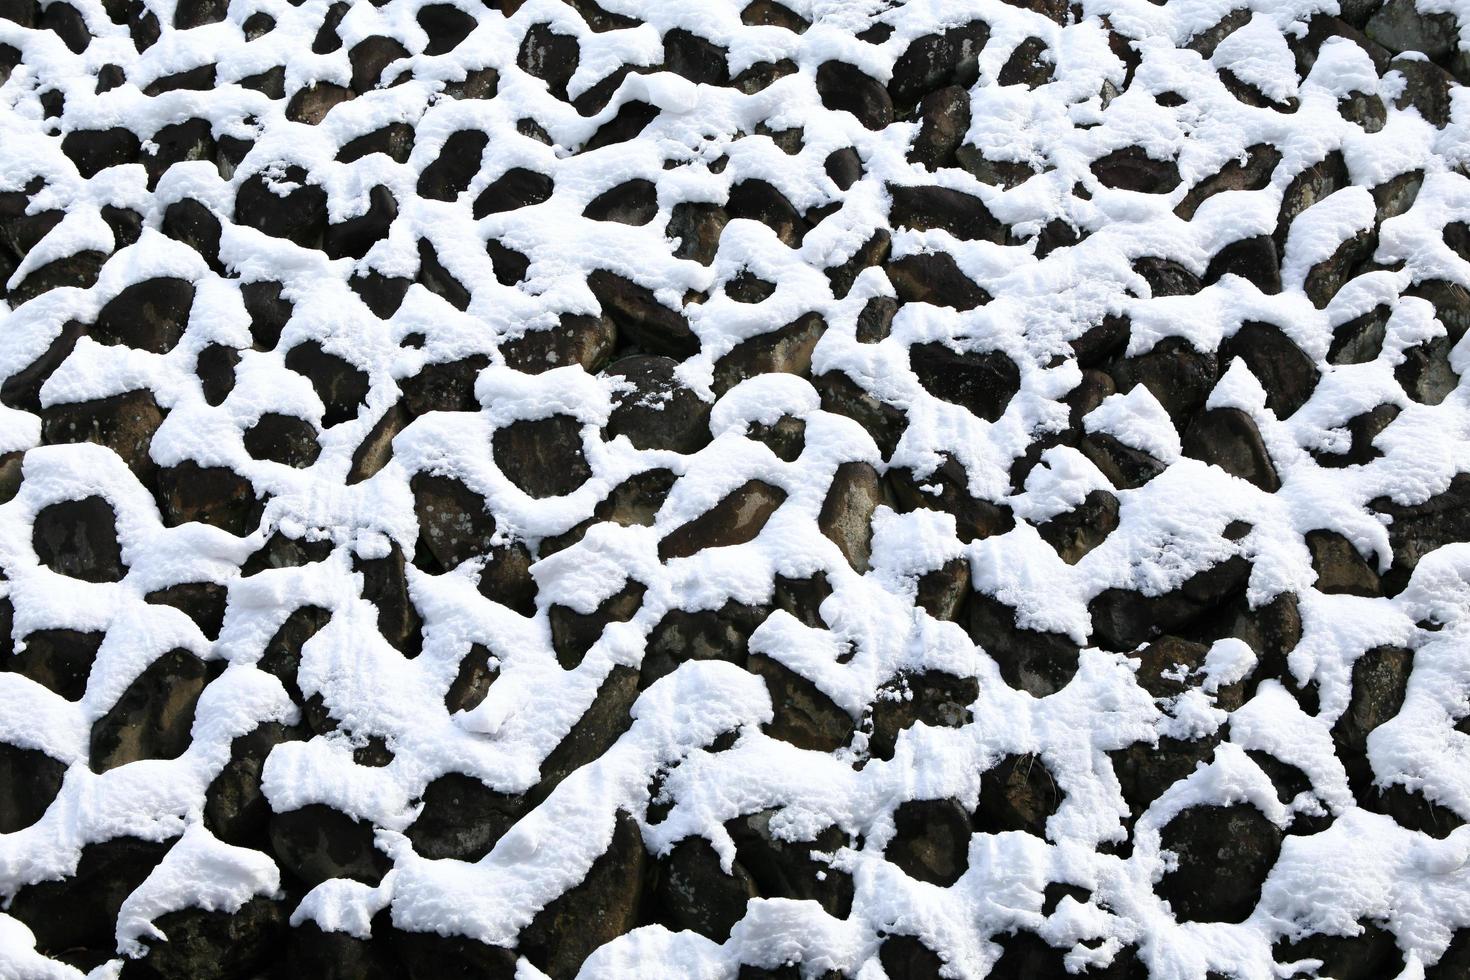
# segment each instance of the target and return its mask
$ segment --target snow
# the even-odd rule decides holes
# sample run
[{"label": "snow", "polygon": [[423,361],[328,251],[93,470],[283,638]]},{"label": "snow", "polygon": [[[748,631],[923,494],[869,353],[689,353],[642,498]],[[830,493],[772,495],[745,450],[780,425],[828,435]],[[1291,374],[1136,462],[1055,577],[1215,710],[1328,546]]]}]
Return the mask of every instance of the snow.
[{"label": "snow", "polygon": [[[1376,496],[1422,502],[1470,467],[1470,392],[1461,387],[1435,407],[1405,402],[1392,376],[1406,348],[1445,331],[1429,303],[1399,293],[1430,278],[1470,285],[1470,265],[1440,241],[1445,222],[1470,218],[1465,91],[1442,132],[1393,100],[1359,47],[1334,40],[1297,85],[1286,35],[1324,2],[1263,2],[1210,59],[1276,99],[1302,100],[1290,116],[1239,103],[1181,42],[1219,19],[1225,3],[1087,0],[1085,21],[1066,27],[998,1],[916,0],[889,17],[894,35],[878,46],[854,39],[878,3],[791,3],[816,23],[805,35],[740,25],[736,4],[605,3],[647,24],[598,35],[556,0],[530,0],[510,19],[476,6],[477,32],[453,53],[430,58],[408,9],[354,4],[335,54],[307,52],[321,4],[265,4],[278,28],[246,45],[233,20],[165,38],[141,55],[95,3],[84,5],[96,39],[76,56],[53,34],[0,24],[24,60],[0,92],[1,191],[47,175],[38,204],[69,213],[11,276],[112,239],[97,207],[135,207],[147,220],[140,242],[113,255],[92,290],[60,289],[0,316],[0,376],[32,362],[71,318],[86,321],[130,282],[179,275],[199,290],[184,341],[162,356],[83,341],[40,392],[46,407],[148,387],[170,413],[151,446],[154,462],[230,466],[270,498],[263,526],[243,540],[199,525],[171,529],[117,456],[95,446],[43,447],[36,416],[0,409],[0,452],[27,449],[21,494],[0,508],[0,592],[16,606],[15,637],[43,627],[108,630],[84,698],[72,704],[16,673],[0,672],[0,737],[68,763],[62,794],[37,825],[0,838],[0,895],[73,870],[84,845],[124,833],[178,844],[122,908],[117,953],[135,955],[162,913],[190,906],[231,909],[280,885],[268,858],[215,841],[200,821],[203,795],[241,733],[298,715],[280,682],[255,666],[275,629],[303,601],[331,609],[332,621],[304,646],[299,682],[352,730],[390,739],[393,763],[360,767],[341,738],[283,744],[266,762],[265,793],[277,811],[323,802],[374,823],[395,867],[377,887],[330,880],[305,897],[292,919],[362,936],[383,907],[398,928],[457,933],[508,946],[539,909],[579,881],[609,841],[617,810],[632,812],[653,852],[695,833],[732,858],[725,820],[777,805],[795,833],[835,825],[865,841],[833,856],[857,882],[852,916],[839,922],[809,903],[756,899],[726,944],[647,926],[597,951],[583,976],[731,977],[739,963],[801,962],[873,980],[881,931],[912,931],[943,953],[955,975],[982,976],[1000,953],[992,938],[1021,924],[1072,950],[1068,962],[1100,964],[1131,942],[1158,978],[1273,977],[1270,943],[1286,929],[1347,930],[1365,915],[1385,920],[1417,975],[1470,920],[1470,828],[1436,841],[1355,807],[1328,731],[1346,705],[1353,660],[1378,644],[1413,647],[1415,665],[1404,710],[1369,740],[1375,769],[1461,813],[1470,813],[1470,737],[1452,729],[1470,694],[1470,552],[1456,544],[1425,558],[1401,596],[1374,600],[1320,594],[1300,534],[1329,526],[1388,565],[1387,531],[1365,508]],[[670,303],[748,268],[779,287],[759,305],[714,298],[687,310],[701,347],[679,376],[711,400],[714,363],[737,344],[815,310],[827,320],[811,373],[842,370],[911,419],[889,463],[927,476],[945,453],[964,464],[971,492],[1036,523],[1072,508],[1107,480],[1074,449],[1051,449],[1014,495],[1007,474],[1038,432],[1056,427],[1079,372],[1065,345],[1110,311],[1132,318],[1131,354],[1172,336],[1213,351],[1246,320],[1269,319],[1326,370],[1314,397],[1288,421],[1275,419],[1243,361],[1228,366],[1208,405],[1250,412],[1280,469],[1283,489],[1270,495],[1181,454],[1178,431],[1145,387],[1108,397],[1083,423],[1170,465],[1146,487],[1120,493],[1121,524],[1102,546],[1068,567],[1024,520],[1008,533],[963,545],[948,514],[878,512],[871,570],[859,575],[815,526],[833,471],[844,461],[882,462],[871,438],[796,376],[754,377],[713,402],[710,446],[689,457],[600,440],[616,383],[569,366],[530,376],[507,368],[497,344],[562,313],[596,311],[584,276],[599,267],[654,286]],[[1301,597],[1305,631],[1289,668],[1322,692],[1315,718],[1272,683],[1236,712],[1214,760],[1152,804],[1129,858],[1103,852],[1128,811],[1102,753],[1180,730],[1215,731],[1225,718],[1202,694],[1170,718],[1135,684],[1129,658],[1088,647],[1068,687],[1042,700],[1012,689],[962,630],[914,608],[914,577],[960,557],[977,588],[1017,607],[1019,626],[1088,637],[1088,601],[1111,586],[1161,593],[1235,553],[1252,558],[1254,603],[1291,590]],[[448,771],[468,772],[504,792],[525,791],[616,664],[639,665],[648,633],[669,611],[769,599],[771,578],[822,570],[833,588],[821,631],[774,612],[749,643],[807,678],[856,718],[900,668],[933,668],[980,680],[969,726],[905,730],[889,763],[803,751],[759,732],[772,710],[760,680],[728,664],[689,662],[639,696],[633,726],[605,756],[573,774],[478,863],[423,859],[404,836],[425,785]],[[1092,235],[1038,260],[1031,246],[958,241],[943,232],[894,231],[896,256],[942,247],[996,300],[971,312],[908,305],[880,344],[858,343],[855,325],[873,276],[838,301],[821,275],[887,223],[885,185],[930,179],[903,157],[912,126],[873,130],[821,106],[812,81],[818,64],[840,57],[883,79],[913,38],[981,15],[993,23],[966,141],[998,159],[1031,161],[1045,172],[1008,191],[952,169],[938,182],[976,196],[1019,232],[1061,216]],[[229,217],[234,190],[261,165],[291,161],[326,190],[334,219],[360,212],[375,183],[395,193],[400,218],[362,265],[412,274],[420,236],[475,294],[463,313],[416,286],[389,320],[375,318],[345,283],[356,266],[225,222],[220,257],[249,280],[279,278],[297,308],[275,351],[244,351],[233,393],[209,407],[192,369],[206,343],[249,344],[239,289],[158,229],[168,203],[191,196]],[[603,525],[533,568],[541,599],[528,619],[479,595],[469,571],[408,574],[425,626],[423,654],[409,662],[380,637],[346,545],[415,547],[410,475],[424,469],[453,474],[487,499],[503,534],[535,545],[580,523],[613,486],[654,465],[681,476],[651,528]],[[1329,832],[1290,839],[1254,914],[1241,925],[1177,924],[1150,887],[1166,866],[1157,829],[1187,805],[1243,800],[1283,823],[1289,806],[1335,813]],[[969,872],[949,890],[911,880],[881,858],[894,806],[906,798],[977,798],[981,772],[1018,751],[1042,756],[1067,796],[1046,837],[975,834]],[[573,98],[618,64],[660,61],[659,33],[682,24],[728,44],[730,69],[789,56],[801,70],[750,96],[662,74],[628,76],[604,110],[584,118],[515,66],[523,28],[541,21],[580,40]],[[88,730],[150,661],[175,646],[228,665],[200,702],[189,752],[94,774],[86,766]],[[150,195],[137,165],[81,180],[38,110],[37,77],[66,94],[66,128],[127,124],[143,138],[191,116],[257,141],[230,180],[204,162],[174,166]],[[839,213],[790,249],[758,222],[731,221],[712,267],[672,258],[661,236],[675,202],[721,199],[741,178],[767,179],[803,211],[838,196],[821,163],[852,144],[867,168]],[[1340,148],[1356,183],[1311,206],[1291,225],[1279,296],[1229,278],[1188,297],[1152,297],[1130,264],[1165,255],[1200,273],[1221,244],[1270,232],[1291,177]],[[321,420],[321,401],[282,355],[307,338],[361,366],[372,380],[365,412],[324,435],[320,459],[303,471],[249,458],[239,434],[267,410]],[[114,505],[129,576],[115,585],[65,581],[38,563],[28,529],[43,505],[96,493]],[[353,451],[419,366],[477,352],[492,358],[474,386],[480,412],[423,416],[395,438],[393,461],[369,481],[343,485]],[[285,121],[282,104],[233,83],[279,62],[289,92],[312,80],[345,81],[354,40],[385,31],[405,40],[416,78],[338,106],[318,128]],[[592,479],[564,498],[531,499],[497,468],[487,448],[497,427],[556,414],[581,422]],[[993,424],[928,394],[908,366],[906,346],[928,341],[1009,354],[1021,368],[1021,392]],[[755,541],[660,564],[657,541],[753,478],[785,489],[787,499]],[[1368,186],[1418,168],[1426,177],[1411,209],[1382,223],[1374,275],[1359,277],[1321,311],[1300,294],[1307,272],[1376,219]],[[642,607],[567,672],[556,663],[545,618],[552,602],[588,613],[631,577],[648,586]],[[474,125],[491,134],[481,171],[456,204],[418,199],[413,189],[449,134]],[[1130,144],[1178,161],[1183,183],[1167,195],[1105,189],[1088,169],[1097,156]],[[1172,212],[1193,184],[1264,141],[1283,156],[1265,189],[1220,194],[1186,223]],[[324,563],[239,578],[238,565],[276,529],[323,531],[338,547]],[[229,584],[229,609],[218,641],[143,595],[166,584],[205,579]],[[553,173],[557,191],[541,206],[470,221],[468,201],[517,165]],[[1325,471],[1305,450],[1345,448],[1345,421],[1387,400],[1404,408],[1363,467]],[[1327,367],[1332,328],[1382,302],[1394,307],[1381,355],[1365,365]],[[659,184],[659,216],[640,228],[579,217],[598,192],[637,176]],[[449,717],[442,696],[470,643],[491,647],[501,676],[478,708]],[[0,913],[0,975],[73,978],[77,972],[36,955],[26,927]],[[418,132],[410,160],[334,161],[341,142],[401,119]],[[1036,91],[993,83],[1012,46],[1032,34],[1048,42],[1057,77]],[[570,153],[632,99],[663,110],[639,139],[577,156]],[[142,84],[198,64],[203,51],[220,64],[216,91],[144,97]],[[744,434],[785,414],[806,420],[805,452],[787,464]],[[1245,749],[1267,750],[1310,776],[1309,796],[1284,805]],[[1142,58],[1133,87],[1104,106],[1103,87],[1123,80],[1097,17],[1137,39]],[[530,256],[529,289],[499,286],[483,253],[492,236]],[[501,73],[491,102],[441,98],[439,82],[485,64]],[[1347,91],[1384,94],[1388,125],[1367,135],[1336,113]],[[1100,899],[1041,916],[1042,889],[1055,879],[1089,884]],[[673,811],[657,826],[643,820],[649,777],[669,766]],[[1225,640],[1210,652],[1211,679],[1240,676],[1249,654]],[[804,128],[796,157],[749,133],[760,123]],[[95,70],[123,64],[130,84],[94,95]],[[527,114],[547,129],[550,147],[515,132]],[[733,750],[704,752],[718,734],[743,731]],[[1240,543],[1221,535],[1238,518],[1256,529]],[[1172,109],[1151,98],[1167,90],[1188,100]]]}]

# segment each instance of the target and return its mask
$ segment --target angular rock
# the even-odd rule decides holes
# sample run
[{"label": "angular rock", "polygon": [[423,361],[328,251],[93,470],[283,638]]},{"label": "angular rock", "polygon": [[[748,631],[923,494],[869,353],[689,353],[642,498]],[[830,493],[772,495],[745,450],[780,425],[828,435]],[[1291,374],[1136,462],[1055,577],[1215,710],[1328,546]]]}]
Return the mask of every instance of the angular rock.
[{"label": "angular rock", "polygon": [[818,517],[818,529],[837,545],[854,570],[860,574],[868,571],[872,537],[871,519],[875,510],[884,500],[881,478],[873,466],[862,462],[847,462],[838,466]]},{"label": "angular rock", "polygon": [[595,270],[588,275],[586,283],[598,300],[603,313],[614,321],[620,333],[650,353],[663,354],[683,360],[699,351],[699,339],[692,331],[683,313],[669,308],[658,301],[651,290],[624,277],[605,270]]},{"label": "angular rock", "polygon": [[1184,434],[1182,448],[1185,455],[1205,461],[1249,482],[1270,494],[1281,488],[1280,480],[1254,420],[1243,410],[1232,408],[1215,408],[1196,416]]},{"label": "angular rock", "polygon": [[354,452],[344,483],[349,486],[362,482],[373,477],[391,461],[393,454],[393,439],[412,421],[408,411],[400,401],[391,406],[373,426]]},{"label": "angular rock", "polygon": [[991,422],[998,420],[1020,386],[1020,371],[1014,361],[1000,350],[982,352],[956,351],[943,343],[932,342],[910,346],[909,353],[911,366],[924,388],[937,397],[965,408],[977,416]]},{"label": "angular rock", "polygon": [[1350,541],[1340,534],[1329,530],[1318,529],[1307,532],[1305,539],[1317,577],[1315,588],[1328,594],[1345,594],[1365,596],[1375,596],[1381,593],[1380,577],[1375,567],[1364,558]]},{"label": "angular rock", "polygon": [[811,312],[780,328],[741,341],[715,363],[713,387],[718,397],[741,381],[760,375],[775,373],[806,375],[810,369],[812,353],[827,325],[819,314]]}]

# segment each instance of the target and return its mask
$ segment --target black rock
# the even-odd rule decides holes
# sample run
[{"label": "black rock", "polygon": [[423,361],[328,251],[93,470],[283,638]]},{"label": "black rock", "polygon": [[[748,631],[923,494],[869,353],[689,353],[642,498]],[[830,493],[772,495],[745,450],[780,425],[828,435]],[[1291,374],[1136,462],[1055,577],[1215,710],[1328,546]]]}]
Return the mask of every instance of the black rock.
[{"label": "black rock", "polygon": [[450,772],[430,782],[423,792],[423,809],[405,833],[420,856],[432,859],[447,859],[474,862],[484,857],[520,817],[526,808],[522,796],[498,792],[472,776]]},{"label": "black rock", "polygon": [[137,676],[104,716],[92,725],[90,740],[91,768],[98,773],[141,759],[175,759],[189,748],[196,704],[207,682],[207,669],[204,663],[186,650],[174,649],[157,658]]},{"label": "black rock", "polygon": [[474,202],[472,214],[475,219],[542,203],[550,198],[554,190],[554,184],[551,177],[529,169],[517,167],[510,169],[486,186]]},{"label": "black rock", "polygon": [[100,632],[84,632],[68,629],[44,629],[30,632],[23,637],[24,649],[19,649],[3,663],[4,668],[27,677],[55,692],[69,701],[78,702],[85,692],[91,668],[105,635]]},{"label": "black rock", "polygon": [[670,532],[659,543],[659,556],[662,561],[689,556],[705,549],[742,544],[754,539],[770,517],[787,497],[785,490],[760,480],[750,480],[733,490],[707,511]]},{"label": "black rock", "polygon": [[1174,590],[1157,596],[1147,596],[1132,590],[1109,588],[1098,594],[1089,604],[1093,627],[1093,641],[1106,648],[1126,651],[1134,649],[1142,642],[1165,632],[1175,632],[1244,589],[1250,573],[1250,562],[1243,557],[1235,556],[1192,576]]},{"label": "black rock", "polygon": [[266,830],[271,810],[262,790],[262,771],[267,757],[276,745],[305,737],[306,731],[302,725],[288,726],[275,722],[264,722],[252,731],[233,740],[229,760],[209,785],[205,796],[204,819],[206,827],[219,839],[238,846],[253,846],[263,848],[267,845]]},{"label": "black rock", "polygon": [[977,832],[996,833],[1019,831],[1046,838],[1046,823],[1060,806],[1065,794],[1042,759],[1034,755],[1011,755],[1001,759],[982,774],[980,799],[971,823]]},{"label": "black rock", "polygon": [[1170,904],[1178,921],[1241,922],[1250,915],[1259,900],[1263,882],[1275,863],[1281,847],[1283,833],[1252,806],[1244,804],[1228,806],[1192,806],[1173,818],[1162,830],[1162,847],[1176,853],[1179,864],[1156,885],[1156,893]]},{"label": "black rock", "polygon": [[626,622],[634,616],[640,607],[647,586],[630,579],[621,589],[606,598],[590,613],[580,613],[570,607],[554,604],[547,610],[553,648],[562,667],[570,670],[580,665],[587,652],[600,638],[605,627],[612,622]]},{"label": "black rock", "polygon": [[285,367],[308,378],[325,408],[322,424],[328,428],[356,417],[360,406],[366,401],[369,385],[368,375],[338,355],[327,352],[315,341],[306,341],[295,346],[285,355]]},{"label": "black rock", "polygon": [[621,810],[617,812],[611,840],[606,851],[593,862],[582,882],[544,907],[520,935],[517,948],[528,959],[555,980],[572,980],[584,961],[594,950],[636,927],[644,874],[645,851],[637,822]]},{"label": "black rock", "polygon": [[25,748],[0,741],[0,834],[10,834],[30,826],[40,820],[60,790],[68,766],[37,749]]},{"label": "black rock", "polygon": [[1217,466],[1234,476],[1240,477],[1269,493],[1280,489],[1280,481],[1258,428],[1249,414],[1236,408],[1215,408],[1196,416],[1185,433],[1182,442],[1183,454]]},{"label": "black rock", "polygon": [[833,60],[824,63],[817,69],[816,80],[817,92],[825,108],[835,111],[846,111],[852,113],[862,125],[871,130],[881,130],[893,121],[894,101],[885,87],[878,81],[855,66],[845,62]]},{"label": "black rock", "polygon": [[845,919],[851,910],[854,886],[850,875],[833,867],[816,853],[829,854],[849,844],[849,838],[836,826],[826,827],[809,840],[789,841],[776,836],[769,826],[776,810],[764,810],[726,822],[726,827],[736,843],[736,858],[749,872],[763,896],[817,901],[828,914]]},{"label": "black rock", "polygon": [[186,977],[192,980],[231,980],[251,976],[275,960],[278,954],[278,944],[286,930],[289,910],[283,902],[263,896],[255,896],[234,911],[189,908],[165,913],[154,920],[154,925],[167,941],[145,941],[149,948],[142,959],[125,962],[121,975],[122,980],[175,980]]},{"label": "black rock", "polygon": [[759,654],[751,654],[747,660],[747,669],[765,682],[770,695],[775,717],[763,727],[766,734],[801,748],[821,752],[833,752],[847,744],[855,730],[852,718],[808,679],[775,659]]},{"label": "black rock", "polygon": [[526,32],[517,56],[517,65],[524,71],[545,81],[551,94],[562,101],[567,99],[567,83],[575,72],[579,62],[579,46],[575,37],[554,32],[549,24],[539,23],[534,25]]},{"label": "black rock", "polygon": [[971,836],[970,815],[957,800],[913,800],[902,803],[893,813],[897,833],[884,852],[885,858],[916,880],[947,887],[954,884],[969,867],[968,853]]},{"label": "black rock", "polygon": [[309,888],[332,878],[349,878],[376,886],[391,865],[389,858],[375,848],[372,824],[363,820],[357,820],[324,804],[310,804],[298,809],[273,814],[270,819],[271,851],[284,868]]},{"label": "black rock", "polygon": [[326,207],[326,192],[319,186],[309,182],[309,176],[303,168],[293,165],[285,168],[280,180],[272,180],[262,173],[256,173],[241,184],[236,198],[234,223],[256,229],[268,235],[287,239],[300,246],[314,248],[319,246],[327,224]]},{"label": "black rock", "polygon": [[62,879],[45,881],[22,887],[16,893],[6,912],[27,926],[34,933],[39,953],[53,955],[80,949],[106,950],[105,958],[114,954],[117,915],[124,900],[142,883],[171,847],[172,840],[157,842],[126,836],[84,846],[75,873]]},{"label": "black rock", "polygon": [[96,495],[79,500],[64,501],[43,507],[33,521],[32,542],[39,561],[56,573],[91,582],[113,582],[121,580],[126,573],[117,536],[115,513],[110,503]]},{"label": "black rock", "polygon": [[669,308],[656,300],[651,290],[624,277],[605,270],[595,270],[587,277],[587,284],[599,301],[603,313],[614,321],[620,333],[651,353],[664,354],[681,359],[699,352],[699,342],[683,313]]},{"label": "black rock", "polygon": [[760,897],[754,880],[739,862],[733,862],[730,873],[723,871],[718,855],[705,838],[690,837],[675,844],[669,855],[658,861],[654,896],[662,913],[673,928],[692,930],[717,942],[725,942],[735,924],[744,917],[748,900]]},{"label": "black rock", "polygon": [[593,475],[583,452],[580,423],[569,415],[555,415],[540,419],[521,419],[496,430],[492,439],[495,463],[515,485],[531,496],[541,498],[564,495],[574,491]]},{"label": "black rock", "polygon": [[978,19],[936,34],[924,35],[913,41],[894,63],[892,76],[886,86],[894,104],[901,107],[912,105],[928,93],[950,84],[968,89],[978,78],[978,57],[989,38],[989,25]]}]

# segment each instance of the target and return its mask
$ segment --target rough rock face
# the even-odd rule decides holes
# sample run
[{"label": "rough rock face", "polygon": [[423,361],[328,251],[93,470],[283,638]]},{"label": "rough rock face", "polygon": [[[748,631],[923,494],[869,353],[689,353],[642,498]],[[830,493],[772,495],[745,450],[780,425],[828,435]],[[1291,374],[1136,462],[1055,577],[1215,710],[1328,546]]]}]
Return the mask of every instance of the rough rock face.
[{"label": "rough rock face", "polygon": [[1460,385],[1470,313],[1470,7],[1446,0],[1130,3],[1115,0],[836,4],[807,0],[265,3],[260,0],[0,0],[0,978],[440,980],[444,977],[1145,978],[1470,976],[1470,880],[1463,863],[1470,736],[1470,412]]}]

